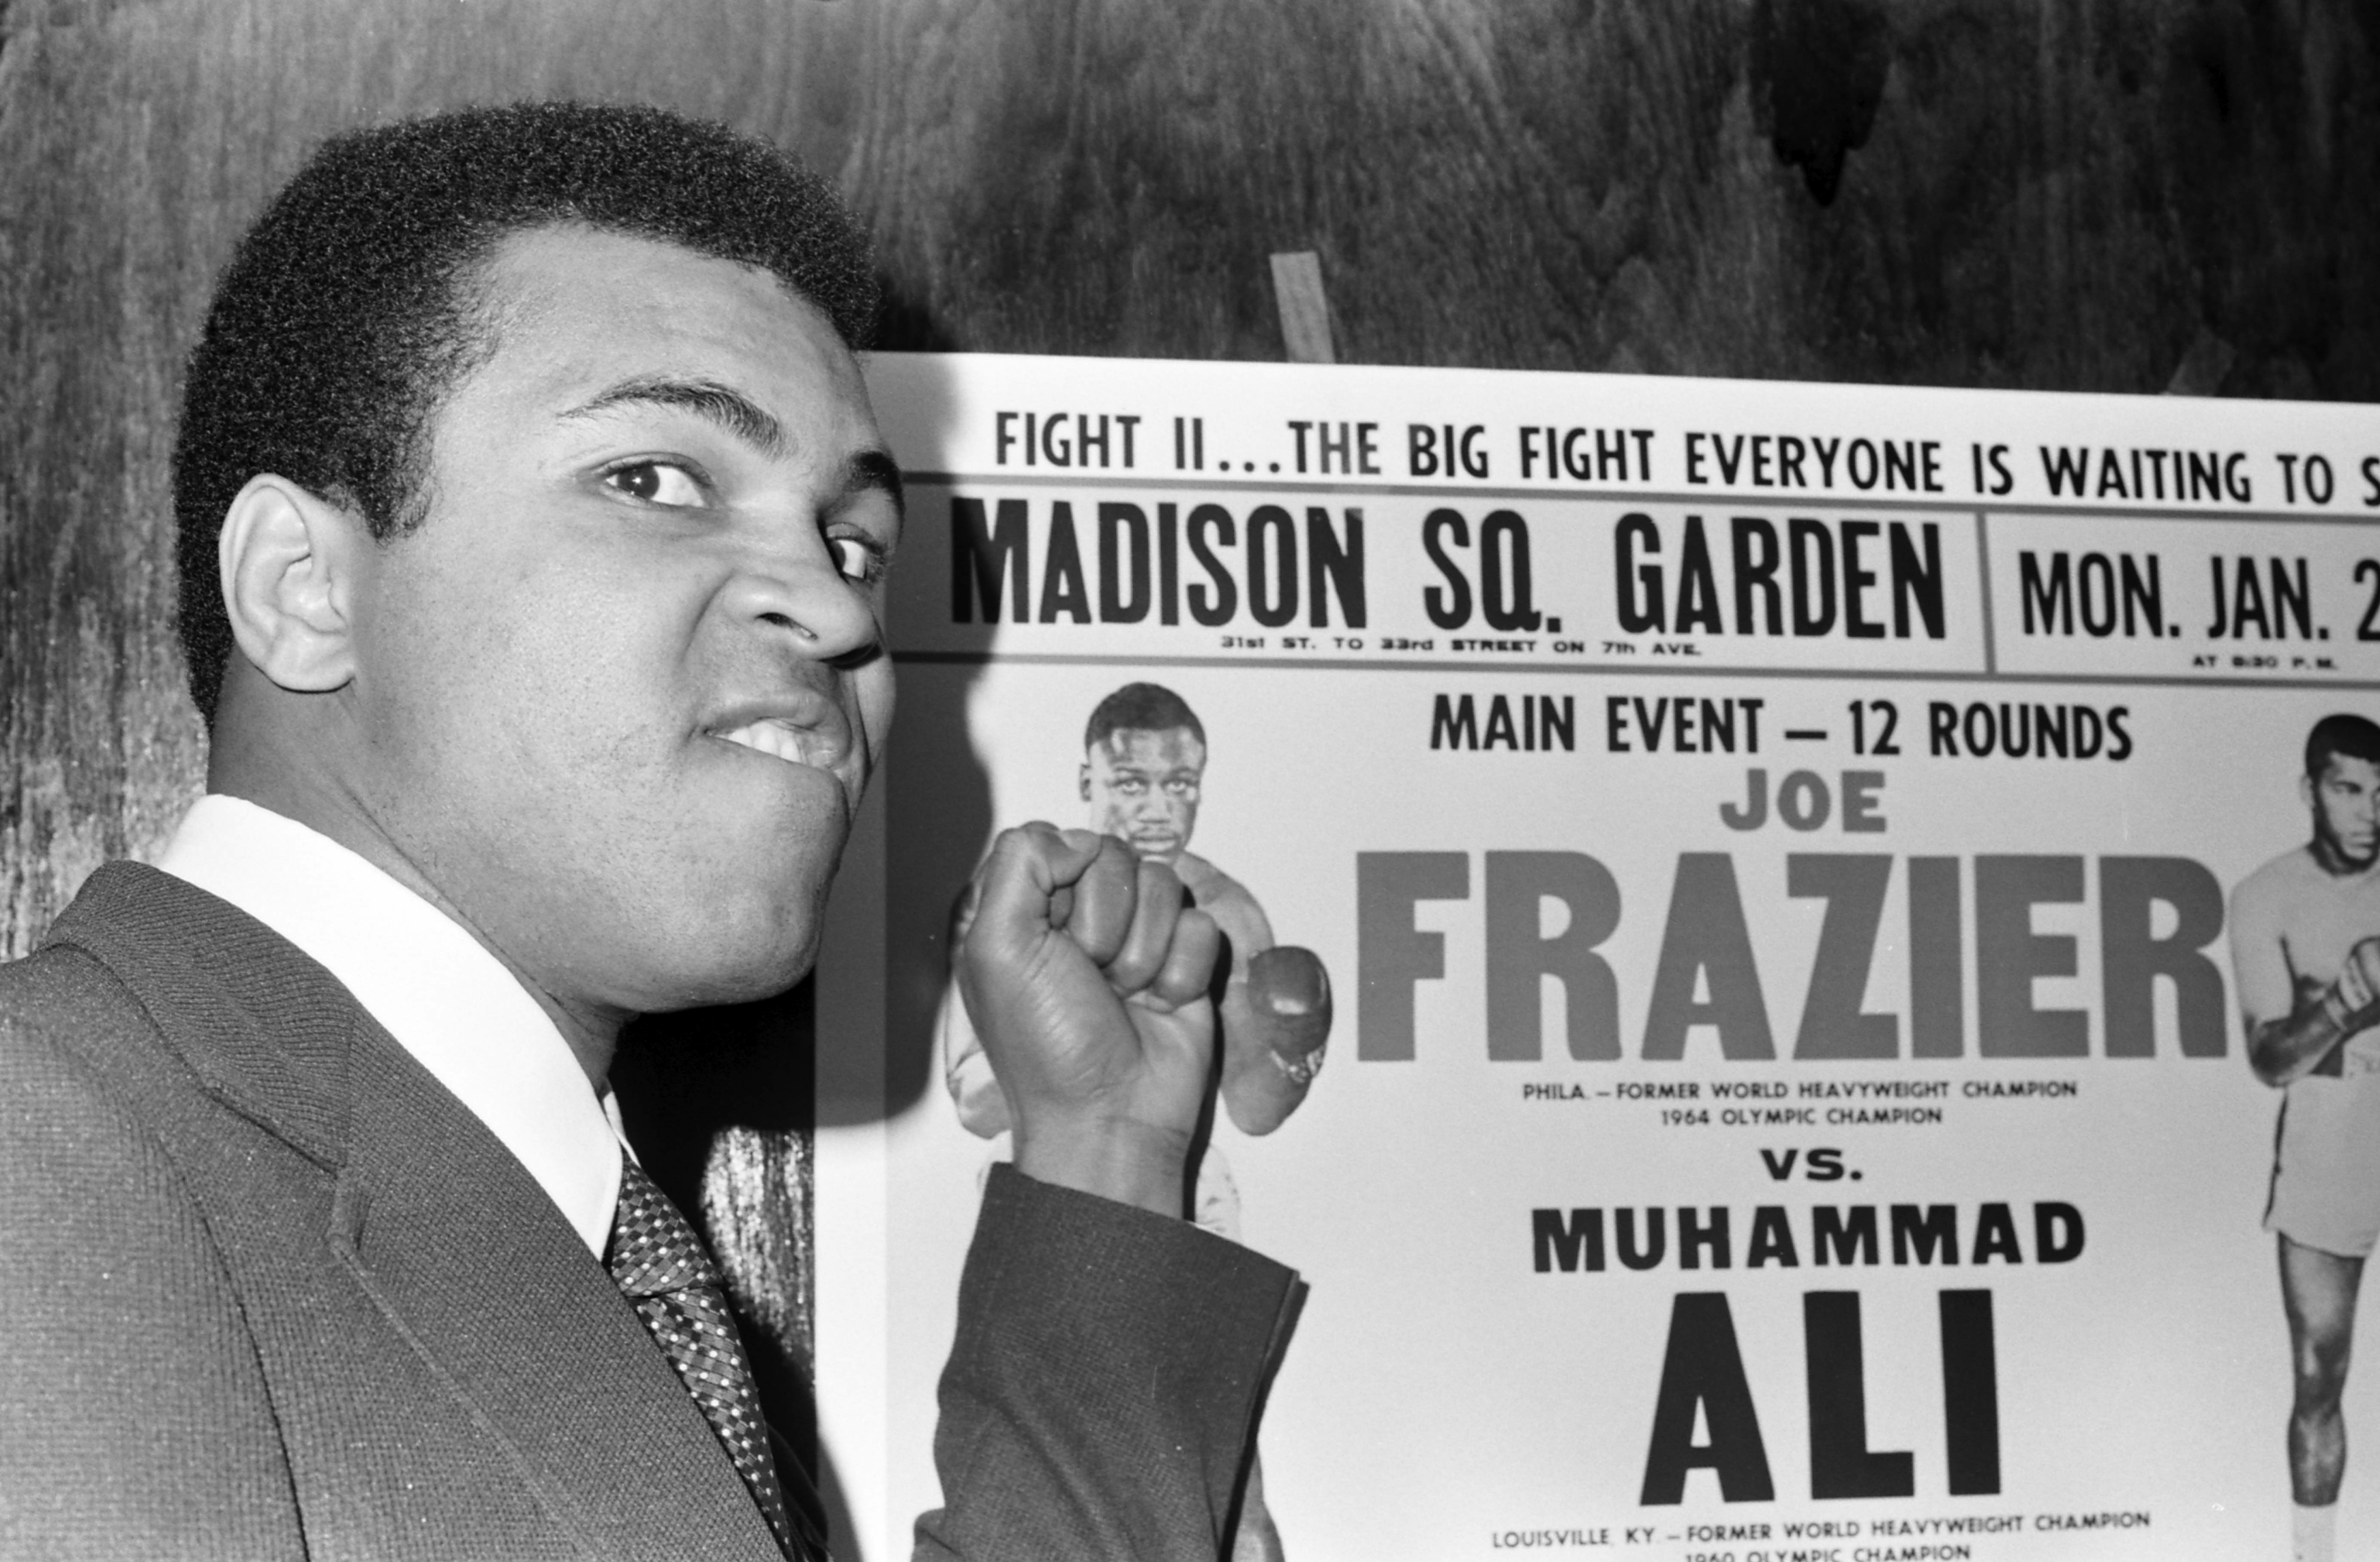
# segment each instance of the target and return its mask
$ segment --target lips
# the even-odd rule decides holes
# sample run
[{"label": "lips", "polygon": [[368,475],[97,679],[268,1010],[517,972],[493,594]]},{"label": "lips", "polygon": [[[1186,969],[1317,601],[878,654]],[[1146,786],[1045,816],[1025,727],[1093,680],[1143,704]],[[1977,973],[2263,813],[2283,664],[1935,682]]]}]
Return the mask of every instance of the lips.
[{"label": "lips", "polygon": [[851,753],[851,725],[837,703],[821,694],[804,693],[735,708],[706,726],[707,735],[777,760],[827,772],[838,769]]}]

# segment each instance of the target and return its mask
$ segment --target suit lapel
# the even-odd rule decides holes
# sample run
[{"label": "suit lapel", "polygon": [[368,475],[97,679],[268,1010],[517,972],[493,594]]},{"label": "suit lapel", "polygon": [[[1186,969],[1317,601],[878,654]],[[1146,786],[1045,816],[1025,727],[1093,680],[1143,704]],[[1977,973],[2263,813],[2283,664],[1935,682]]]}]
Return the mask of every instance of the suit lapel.
[{"label": "suit lapel", "polygon": [[606,1271],[516,1158],[311,959],[235,908],[156,871],[121,863],[100,870],[50,936],[97,954],[142,998],[169,1043],[210,1092],[315,1161],[336,1179],[327,1241],[387,1321],[506,1453],[556,1523],[593,1554],[776,1558],[776,1543],[711,1431]]},{"label": "suit lapel", "polygon": [[612,1542],[679,1548],[686,1555],[775,1556],[775,1543],[706,1422],[604,1269],[509,1153],[399,1048],[358,1035],[354,1122],[334,1210],[333,1241],[352,1254],[359,1278],[384,1312],[511,1451],[524,1477],[557,1512]]}]

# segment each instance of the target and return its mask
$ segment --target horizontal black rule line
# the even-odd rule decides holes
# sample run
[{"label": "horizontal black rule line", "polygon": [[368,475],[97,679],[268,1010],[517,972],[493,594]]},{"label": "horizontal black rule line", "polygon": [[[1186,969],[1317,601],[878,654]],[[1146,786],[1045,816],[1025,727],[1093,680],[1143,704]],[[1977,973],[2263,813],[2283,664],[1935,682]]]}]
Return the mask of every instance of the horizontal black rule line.
[{"label": "horizontal black rule line", "polygon": [[1548,659],[1540,662],[1373,659],[1335,656],[1301,657],[1004,653],[918,650],[892,653],[895,665],[1018,665],[1154,666],[1492,675],[1567,675],[1615,678],[1795,679],[1817,683],[1851,681],[1974,685],[2009,688],[2036,685],[2119,688],[2167,688],[2242,691],[2266,689],[2380,690],[2380,679],[2326,678],[2180,677],[2113,674],[2058,674],[2033,672],[1912,671],[1846,668],[1831,669],[1622,665]]},{"label": "horizontal black rule line", "polygon": [[[1023,470],[983,473],[904,470],[906,489],[1016,487],[1127,490],[1286,492],[1399,498],[1445,497],[1503,500],[1546,499],[1611,504],[1682,506],[1752,513],[1820,507],[1845,511],[1978,513],[1973,498],[1810,494],[1782,491],[1742,493],[1570,487],[1518,487],[1490,483],[1379,483],[1210,473],[1160,477],[1134,470],[1087,475],[1054,474]],[[2101,506],[2048,502],[1989,506],[1982,512],[1997,520],[2032,517],[2095,519],[2112,521],[2176,521],[2370,527],[2370,513],[2317,513],[2255,509],[2216,510],[2179,508],[2125,509]]]}]

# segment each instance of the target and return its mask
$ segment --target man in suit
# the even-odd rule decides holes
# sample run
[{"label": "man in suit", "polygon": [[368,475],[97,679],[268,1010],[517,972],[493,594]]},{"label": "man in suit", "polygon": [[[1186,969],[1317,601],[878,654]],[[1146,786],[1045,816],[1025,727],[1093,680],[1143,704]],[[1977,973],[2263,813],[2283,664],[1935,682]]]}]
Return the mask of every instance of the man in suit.
[{"label": "man in suit", "polygon": [[[851,355],[875,308],[865,247],[825,188],[768,148],[655,112],[552,104],[455,115],[341,138],[318,153],[241,243],[190,362],[175,472],[188,666],[212,736],[208,786],[156,867],[103,867],[30,958],[0,971],[0,1556],[631,1557],[823,1556],[807,1478],[768,1434],[707,1254],[622,1144],[605,1079],[630,1017],[782,992],[810,965],[832,869],[892,713],[881,582],[902,527],[899,484]],[[1163,870],[1089,834],[1034,825],[1004,835],[986,866],[959,981],[1018,1115],[1016,1168],[987,1188],[935,1439],[946,1506],[918,1521],[919,1556],[1211,1557],[1229,1530],[1261,1397],[1300,1295],[1293,1275],[1173,1218],[1209,1056],[1215,930]]]}]

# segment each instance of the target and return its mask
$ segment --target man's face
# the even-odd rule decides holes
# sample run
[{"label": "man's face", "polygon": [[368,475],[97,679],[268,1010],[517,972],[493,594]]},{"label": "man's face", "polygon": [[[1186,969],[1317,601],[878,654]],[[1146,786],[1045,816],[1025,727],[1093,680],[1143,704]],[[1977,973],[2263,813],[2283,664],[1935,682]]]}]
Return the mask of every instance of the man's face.
[{"label": "man's face", "polygon": [[857,367],[822,315],[764,272],[650,240],[569,226],[515,234],[496,250],[487,281],[495,348],[454,390],[433,423],[425,524],[378,549],[358,593],[355,682],[343,691],[367,740],[359,798],[395,848],[526,977],[565,1005],[637,1012],[761,996],[791,985],[813,959],[832,873],[892,712],[892,670],[880,645],[882,573],[899,532],[899,506]]},{"label": "man's face", "polygon": [[2325,759],[2321,775],[2308,783],[2316,839],[2326,844],[2341,863],[2359,870],[2380,859],[2380,767],[2368,761],[2334,753]]},{"label": "man's face", "polygon": [[1081,794],[1089,805],[1089,827],[1126,842],[1141,859],[1172,863],[1185,850],[1195,826],[1206,755],[1203,744],[1185,727],[1158,730],[1120,729],[1089,750],[1080,778]]}]

